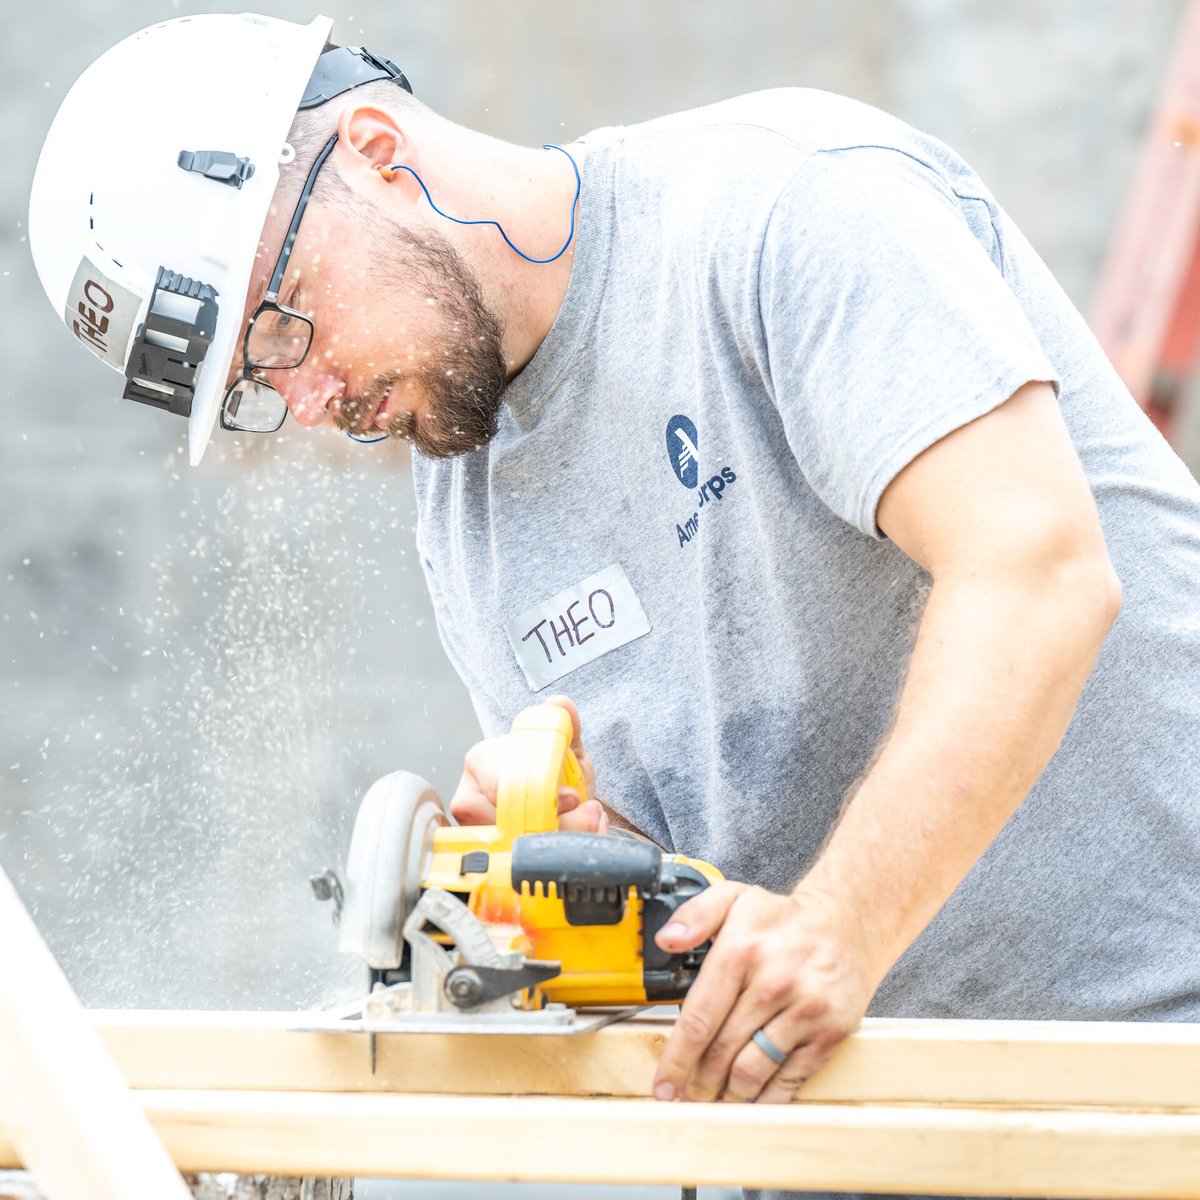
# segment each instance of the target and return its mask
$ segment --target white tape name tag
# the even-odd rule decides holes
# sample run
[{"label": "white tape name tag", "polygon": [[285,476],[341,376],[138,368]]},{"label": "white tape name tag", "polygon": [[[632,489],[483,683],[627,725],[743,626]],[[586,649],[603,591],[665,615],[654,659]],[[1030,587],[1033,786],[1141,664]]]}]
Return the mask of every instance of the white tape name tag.
[{"label": "white tape name tag", "polygon": [[70,289],[64,314],[65,322],[79,340],[94,353],[119,371],[124,369],[126,351],[142,299],[101,272],[88,258],[84,257],[78,267]]},{"label": "white tape name tag", "polygon": [[507,621],[505,628],[517,659],[532,690],[539,691],[574,670],[650,632],[650,624],[621,564],[613,564]]}]

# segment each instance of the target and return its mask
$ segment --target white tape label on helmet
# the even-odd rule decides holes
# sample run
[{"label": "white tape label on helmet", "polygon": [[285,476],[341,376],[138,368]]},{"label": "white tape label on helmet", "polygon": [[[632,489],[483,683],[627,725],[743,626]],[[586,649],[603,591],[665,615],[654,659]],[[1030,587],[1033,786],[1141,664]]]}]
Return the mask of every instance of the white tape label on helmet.
[{"label": "white tape label on helmet", "polygon": [[69,290],[64,319],[68,327],[82,343],[98,356],[118,370],[123,370],[131,333],[141,305],[141,297],[105,276],[88,258],[84,257],[81,261]]}]

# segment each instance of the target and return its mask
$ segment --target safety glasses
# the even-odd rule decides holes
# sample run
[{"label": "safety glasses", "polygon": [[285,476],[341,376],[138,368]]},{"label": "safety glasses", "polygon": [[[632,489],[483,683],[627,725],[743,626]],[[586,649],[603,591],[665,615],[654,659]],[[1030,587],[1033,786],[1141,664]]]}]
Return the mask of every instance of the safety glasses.
[{"label": "safety glasses", "polygon": [[226,430],[261,433],[274,432],[282,426],[288,411],[283,397],[267,381],[266,371],[295,369],[303,363],[311,347],[314,330],[312,321],[300,312],[279,303],[279,293],[303,214],[314,186],[317,175],[338,141],[336,132],[318,154],[305,180],[263,300],[249,322],[243,343],[242,372],[226,392],[219,421]]}]

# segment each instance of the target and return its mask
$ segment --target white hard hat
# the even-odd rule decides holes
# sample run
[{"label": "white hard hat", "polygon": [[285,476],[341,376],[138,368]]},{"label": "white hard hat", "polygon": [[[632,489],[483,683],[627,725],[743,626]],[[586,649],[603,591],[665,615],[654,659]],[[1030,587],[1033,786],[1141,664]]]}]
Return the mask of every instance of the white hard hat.
[{"label": "white hard hat", "polygon": [[88,68],[67,94],[49,132],[35,172],[30,201],[29,240],[38,274],[50,301],[79,341],[126,376],[125,396],[188,417],[190,462],[198,463],[211,436],[242,323],[243,309],[258,246],[285,152],[285,140],[333,25],[323,16],[306,25],[255,15],[209,14],[175,19],[144,29],[116,45]]}]

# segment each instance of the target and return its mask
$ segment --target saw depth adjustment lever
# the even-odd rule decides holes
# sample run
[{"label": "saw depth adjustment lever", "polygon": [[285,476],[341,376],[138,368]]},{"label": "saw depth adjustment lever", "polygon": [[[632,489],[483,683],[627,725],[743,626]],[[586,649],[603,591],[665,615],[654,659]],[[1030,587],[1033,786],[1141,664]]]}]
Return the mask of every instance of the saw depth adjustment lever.
[{"label": "saw depth adjustment lever", "polygon": [[526,959],[522,965],[514,968],[492,967],[465,964],[452,968],[445,978],[444,991],[448,999],[459,1009],[471,1010],[491,1001],[533,988],[558,976],[561,972],[560,964]]}]

